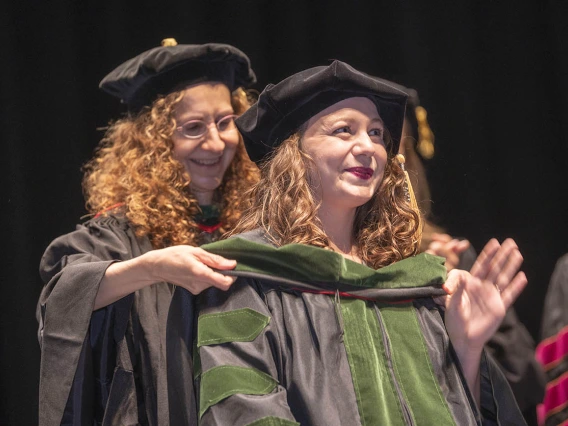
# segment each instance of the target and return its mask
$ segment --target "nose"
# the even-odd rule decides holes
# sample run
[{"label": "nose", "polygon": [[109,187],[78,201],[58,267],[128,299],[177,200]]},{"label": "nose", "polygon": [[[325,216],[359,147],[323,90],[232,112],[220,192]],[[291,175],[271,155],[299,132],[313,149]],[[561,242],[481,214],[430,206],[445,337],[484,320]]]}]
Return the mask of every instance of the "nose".
[{"label": "nose", "polygon": [[352,150],[354,156],[362,155],[370,157],[374,155],[375,151],[376,145],[371,138],[366,132],[362,132],[356,135],[356,139]]},{"label": "nose", "polygon": [[221,137],[217,128],[213,122],[209,127],[208,131],[202,144],[201,145],[202,149],[213,152],[222,152],[225,147],[225,143]]}]

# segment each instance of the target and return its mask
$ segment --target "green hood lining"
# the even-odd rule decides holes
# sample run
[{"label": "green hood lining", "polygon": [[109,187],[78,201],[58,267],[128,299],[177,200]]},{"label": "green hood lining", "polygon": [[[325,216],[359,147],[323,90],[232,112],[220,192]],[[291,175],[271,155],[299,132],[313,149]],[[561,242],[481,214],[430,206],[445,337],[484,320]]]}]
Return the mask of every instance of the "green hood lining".
[{"label": "green hood lining", "polygon": [[271,277],[282,282],[287,280],[303,282],[347,285],[362,289],[398,289],[424,287],[433,287],[440,288],[446,277],[446,270],[444,266],[444,258],[424,253],[403,260],[377,270],[352,261],[335,252],[311,246],[299,244],[291,244],[276,248],[269,245],[256,243],[237,237],[201,246],[206,250],[224,257],[237,260],[237,266],[232,274],[254,276],[255,274]]}]

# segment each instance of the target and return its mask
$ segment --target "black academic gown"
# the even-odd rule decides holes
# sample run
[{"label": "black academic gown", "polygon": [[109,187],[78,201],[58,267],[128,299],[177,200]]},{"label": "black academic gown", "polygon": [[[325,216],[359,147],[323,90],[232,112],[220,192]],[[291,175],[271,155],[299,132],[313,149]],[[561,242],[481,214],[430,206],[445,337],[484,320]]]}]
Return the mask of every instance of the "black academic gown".
[{"label": "black academic gown", "polygon": [[75,231],[55,239],[47,249],[41,261],[40,272],[45,285],[38,304],[39,338],[41,349],[40,389],[39,400],[39,424],[43,426],[52,425],[166,425],[168,421],[167,406],[165,348],[165,323],[173,289],[172,284],[160,283],[149,286],[93,313],[94,301],[101,281],[107,268],[112,262],[131,259],[152,249],[149,239],[136,237],[133,229],[124,218],[110,215],[93,219],[77,227]]},{"label": "black academic gown", "polygon": [[345,259],[336,253],[308,246],[292,245],[276,248],[266,245],[261,234],[252,232],[202,248],[238,261],[235,271],[226,272],[239,277],[227,293],[211,288],[197,298],[198,321],[190,321],[194,312],[183,289],[176,289],[168,322],[169,344],[175,342],[173,350],[168,346],[169,368],[178,372],[177,381],[169,380],[172,425],[184,416],[184,405],[181,398],[173,404],[172,394],[181,395],[189,389],[192,369],[198,400],[200,425],[268,426],[319,425],[331,426],[387,425],[525,425],[508,384],[494,362],[484,354],[481,365],[481,407],[476,407],[444,327],[443,312],[431,298],[445,293],[441,287],[445,274],[442,258],[424,254],[394,264],[376,271]]}]

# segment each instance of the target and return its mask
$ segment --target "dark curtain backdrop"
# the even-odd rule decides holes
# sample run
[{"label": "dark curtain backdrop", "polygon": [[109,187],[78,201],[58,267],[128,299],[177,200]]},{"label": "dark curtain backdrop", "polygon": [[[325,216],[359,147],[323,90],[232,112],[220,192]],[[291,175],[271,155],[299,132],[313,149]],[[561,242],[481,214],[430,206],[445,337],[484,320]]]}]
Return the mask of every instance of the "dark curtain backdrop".
[{"label": "dark curtain backdrop", "polygon": [[515,237],[524,255],[529,286],[516,303],[517,312],[534,337],[538,336],[543,299],[556,258],[568,250],[568,235],[566,199],[568,64],[568,8],[562,0],[490,1],[404,0],[334,1],[252,0],[118,1],[5,1],[0,11],[1,166],[2,176],[1,204],[3,232],[1,276],[0,425],[31,425],[37,423],[39,351],[36,335],[35,305],[42,286],[37,267],[45,246],[56,236],[71,231],[84,213],[80,168],[90,157],[108,121],[124,111],[119,104],[96,88],[102,77],[122,61],[159,44],[162,38],[175,37],[183,43],[222,42],[232,43],[247,52],[259,77],[257,89],[306,67],[329,63],[329,59],[340,59],[368,72],[418,89],[436,136],[436,155],[427,165],[436,215],[449,232],[469,238],[478,251],[490,237]]}]

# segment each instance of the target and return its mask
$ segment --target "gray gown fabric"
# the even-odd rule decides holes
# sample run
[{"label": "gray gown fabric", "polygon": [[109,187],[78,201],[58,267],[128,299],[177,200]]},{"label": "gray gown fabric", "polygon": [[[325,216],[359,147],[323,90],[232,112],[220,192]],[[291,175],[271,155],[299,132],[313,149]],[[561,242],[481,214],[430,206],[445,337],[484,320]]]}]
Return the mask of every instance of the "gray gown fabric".
[{"label": "gray gown fabric", "polygon": [[45,285],[40,297],[37,310],[41,351],[39,425],[165,425],[168,421],[165,352],[165,325],[173,288],[172,284],[158,283],[145,288],[97,311],[92,311],[98,288],[106,269],[112,262],[131,259],[152,249],[149,239],[136,237],[132,228],[124,218],[112,215],[93,219],[77,227],[75,231],[55,239],[47,249],[41,261],[40,272]]},{"label": "gray gown fabric", "polygon": [[[327,426],[390,425],[524,425],[524,421],[505,378],[493,361],[484,354],[481,367],[481,407],[477,407],[467,386],[444,326],[443,313],[431,297],[444,294],[436,271],[444,270],[443,259],[421,255],[375,271],[334,257],[335,253],[299,245],[304,252],[297,254],[294,247],[284,246],[287,256],[262,248],[262,244],[250,245],[249,241],[264,242],[257,232],[243,236],[247,241],[237,238],[206,246],[205,249],[238,261],[234,274],[239,277],[228,293],[211,288],[197,298],[198,321],[189,320],[194,307],[185,307],[188,292],[176,288],[168,321],[168,334],[177,334],[167,341],[177,343],[173,352],[168,345],[168,368],[179,372],[177,379],[169,382],[172,423],[184,416],[181,400],[172,405],[172,394],[181,395],[190,385],[188,361],[193,357],[195,384],[197,390],[200,425],[323,425]],[[423,281],[410,283],[408,277],[422,277]]]}]

